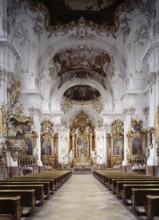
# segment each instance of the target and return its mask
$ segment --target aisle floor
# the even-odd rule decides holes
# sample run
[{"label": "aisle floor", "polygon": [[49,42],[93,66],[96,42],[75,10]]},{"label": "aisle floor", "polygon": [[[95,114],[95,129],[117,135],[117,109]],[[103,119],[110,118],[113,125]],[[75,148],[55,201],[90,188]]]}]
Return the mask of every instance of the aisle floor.
[{"label": "aisle floor", "polygon": [[64,183],[62,187],[56,191],[54,195],[47,201],[42,208],[31,220],[136,220],[135,216],[130,213],[115,197],[112,193],[101,184],[92,174],[87,174],[83,175],[79,174],[77,175],[72,175],[72,177]]}]

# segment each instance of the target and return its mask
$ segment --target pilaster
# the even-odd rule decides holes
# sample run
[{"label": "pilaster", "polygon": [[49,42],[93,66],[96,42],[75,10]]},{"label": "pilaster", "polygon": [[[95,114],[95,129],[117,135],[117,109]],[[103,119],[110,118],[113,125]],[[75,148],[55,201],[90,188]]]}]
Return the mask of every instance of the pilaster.
[{"label": "pilaster", "polygon": [[35,152],[33,152],[34,155],[34,153],[38,154],[35,156],[38,156],[37,163],[38,166],[42,166],[41,157],[41,147],[40,132],[40,118],[41,114],[40,109],[36,108],[34,108],[33,106],[28,109],[30,113],[31,116],[33,116],[34,126],[35,126],[34,129],[36,132],[38,136],[37,139],[37,145],[35,149]]}]

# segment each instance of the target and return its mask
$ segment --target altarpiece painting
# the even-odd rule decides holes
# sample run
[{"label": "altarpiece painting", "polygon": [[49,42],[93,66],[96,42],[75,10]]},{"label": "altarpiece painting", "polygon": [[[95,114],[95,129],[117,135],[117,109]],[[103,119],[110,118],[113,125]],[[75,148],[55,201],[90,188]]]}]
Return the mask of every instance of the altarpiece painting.
[{"label": "altarpiece painting", "polygon": [[124,150],[124,129],[123,125],[124,125],[123,121],[122,121],[118,119],[111,124],[111,134],[107,134],[107,140],[108,162],[109,167],[115,167],[121,165],[123,160]]},{"label": "altarpiece painting", "polygon": [[41,159],[43,163],[43,165],[46,165],[53,166],[54,160],[53,150],[54,148],[54,140],[53,127],[53,123],[51,121],[47,120],[43,120],[41,124]]},{"label": "altarpiece painting", "polygon": [[72,162],[75,165],[89,164],[90,165],[92,160],[91,157],[91,153],[94,152],[95,152],[94,146],[94,128],[90,120],[87,115],[82,112],[76,117],[71,127],[70,146],[70,150],[73,154],[73,158],[74,158]]},{"label": "altarpiece painting", "polygon": [[131,122],[131,126],[130,130],[129,130],[127,135],[128,139],[129,155],[129,163],[132,165],[136,165],[145,164],[146,162],[146,151],[148,135],[147,134],[148,132],[144,129],[143,129],[142,125],[142,121],[141,120],[137,120],[133,119]]}]

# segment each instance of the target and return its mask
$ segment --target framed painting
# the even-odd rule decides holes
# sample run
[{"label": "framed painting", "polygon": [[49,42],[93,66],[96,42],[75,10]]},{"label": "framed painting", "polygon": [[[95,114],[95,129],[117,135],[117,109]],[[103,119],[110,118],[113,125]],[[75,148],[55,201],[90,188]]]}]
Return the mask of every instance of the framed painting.
[{"label": "framed painting", "polygon": [[41,136],[41,155],[43,156],[46,155],[44,156],[48,155],[48,156],[52,155],[52,139],[46,134],[45,134]]},{"label": "framed painting", "polygon": [[116,137],[113,141],[113,150],[112,155],[114,156],[118,155],[122,156],[123,154],[123,139],[120,137]]},{"label": "framed painting", "polygon": [[142,150],[142,141],[140,137],[135,137],[134,139],[133,137],[132,144],[132,153],[133,155],[137,155],[141,154]]}]

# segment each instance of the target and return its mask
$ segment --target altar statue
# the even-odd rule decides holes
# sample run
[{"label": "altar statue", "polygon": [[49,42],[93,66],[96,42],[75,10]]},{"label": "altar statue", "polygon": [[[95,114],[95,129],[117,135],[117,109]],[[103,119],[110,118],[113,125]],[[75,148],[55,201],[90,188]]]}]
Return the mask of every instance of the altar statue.
[{"label": "altar statue", "polygon": [[92,159],[95,164],[96,162],[96,156],[95,151],[92,151],[91,154],[91,159]]},{"label": "altar statue", "polygon": [[69,162],[73,162],[72,161],[74,157],[73,156],[73,151],[71,150],[69,154]]}]

